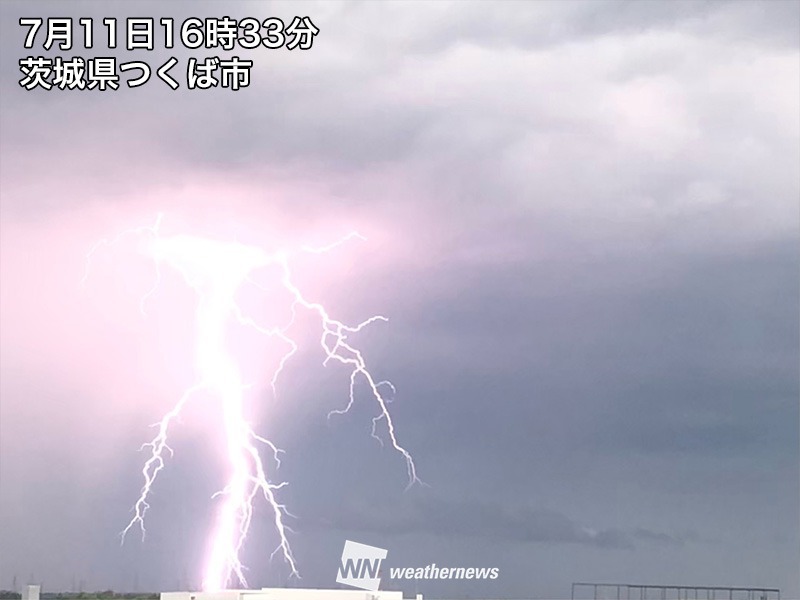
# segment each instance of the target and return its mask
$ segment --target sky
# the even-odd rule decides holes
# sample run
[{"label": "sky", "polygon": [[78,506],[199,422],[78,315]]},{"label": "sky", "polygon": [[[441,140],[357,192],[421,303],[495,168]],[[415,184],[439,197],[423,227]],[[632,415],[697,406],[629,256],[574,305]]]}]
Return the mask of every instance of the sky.
[{"label": "sky", "polygon": [[[386,548],[390,566],[499,567],[498,580],[418,582],[425,597],[566,598],[574,581],[779,587],[783,598],[800,598],[800,342],[800,2],[652,2],[545,0],[526,2],[2,2],[0,17],[0,590],[38,581],[47,590],[155,591],[198,587],[215,501],[226,475],[215,403],[194,404],[174,431],[173,454],[154,487],[145,535],[119,540],[142,484],[143,444],[192,379],[194,293],[174,274],[167,274],[141,314],[139,302],[153,283],[153,264],[138,254],[131,235],[85,259],[98,240],[153,223],[160,212],[164,234],[190,233],[274,250],[326,244],[355,229],[364,236],[323,255],[299,255],[294,274],[306,293],[347,323],[385,315],[355,338],[376,378],[391,380],[396,389],[390,405],[399,441],[413,454],[423,485],[409,488],[404,459],[369,436],[375,406],[360,386],[350,414],[327,416],[347,403],[348,371],[322,362],[315,319],[301,314],[297,334],[301,349],[271,394],[274,348],[257,336],[243,338],[238,357],[251,385],[246,398],[255,426],[285,451],[277,477],[290,483],[280,494],[293,514],[291,540],[304,586],[333,587],[345,539]],[[100,22],[105,17],[291,18],[308,15],[319,31],[310,49],[237,49],[233,54],[254,61],[248,88],[173,91],[154,75],[144,87],[113,91],[25,90],[18,61],[28,56],[58,56],[58,50],[24,49],[24,17],[93,18],[95,49],[83,49],[79,35],[65,56],[112,56],[159,66],[174,55],[180,81],[189,59],[227,54],[219,50],[165,49],[158,35],[155,50],[107,50]],[[277,540],[267,510],[259,505],[243,556],[252,586],[285,584],[287,565],[269,558]],[[255,316],[281,312],[280,297],[251,295],[246,308]]]}]

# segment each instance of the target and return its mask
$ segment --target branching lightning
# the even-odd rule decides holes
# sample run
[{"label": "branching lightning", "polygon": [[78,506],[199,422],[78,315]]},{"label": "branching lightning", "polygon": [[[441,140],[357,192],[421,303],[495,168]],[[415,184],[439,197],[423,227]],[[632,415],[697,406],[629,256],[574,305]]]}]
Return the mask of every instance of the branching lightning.
[{"label": "branching lightning", "polygon": [[[344,408],[331,411],[328,416],[347,413],[354,404],[356,383],[360,379],[366,382],[378,410],[372,422],[372,436],[383,444],[377,428],[384,423],[387,441],[405,460],[409,484],[420,483],[412,456],[398,441],[393,421],[387,405],[395,391],[390,382],[374,380],[360,351],[348,337],[374,322],[388,320],[378,314],[356,325],[348,325],[331,317],[323,305],[306,299],[292,280],[288,251],[269,253],[257,247],[187,235],[161,236],[162,214],[153,225],[128,230],[111,239],[99,240],[87,254],[84,282],[88,276],[92,256],[102,247],[114,245],[129,235],[139,240],[141,250],[155,261],[156,283],[142,298],[140,308],[144,313],[145,301],[156,292],[164,265],[176,270],[197,294],[195,360],[197,382],[184,393],[172,409],[154,426],[157,432],[154,438],[143,446],[150,454],[142,469],[144,483],[133,509],[133,515],[121,536],[138,527],[145,536],[145,521],[151,489],[172,451],[168,443],[169,431],[186,404],[201,391],[219,399],[224,414],[223,423],[229,472],[225,486],[214,497],[219,503],[203,577],[203,589],[221,590],[235,580],[247,587],[245,569],[239,557],[252,522],[254,504],[260,495],[271,509],[278,543],[273,555],[281,555],[294,576],[299,576],[297,563],[288,540],[290,530],[284,521],[292,515],[276,496],[286,482],[273,482],[261,453],[261,448],[268,448],[276,468],[280,466],[280,448],[255,432],[245,418],[244,384],[235,360],[226,347],[225,338],[229,325],[236,322],[274,339],[286,348],[270,381],[274,393],[282,370],[298,349],[298,344],[288,335],[299,311],[304,310],[316,315],[321,325],[320,344],[325,354],[324,365],[334,360],[350,369],[348,402]],[[281,285],[290,297],[290,320],[282,327],[267,328],[245,313],[236,302],[236,292],[244,285],[261,286],[250,277],[254,271],[269,265],[277,266]],[[326,253],[353,238],[364,239],[355,232],[321,248],[301,247],[300,252]]]}]

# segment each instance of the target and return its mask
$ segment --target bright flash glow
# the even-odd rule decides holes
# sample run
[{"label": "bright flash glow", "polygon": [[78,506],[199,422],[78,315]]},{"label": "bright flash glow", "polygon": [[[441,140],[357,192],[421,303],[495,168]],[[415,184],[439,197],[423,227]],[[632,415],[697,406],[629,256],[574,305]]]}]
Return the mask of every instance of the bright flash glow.
[{"label": "bright flash glow", "polygon": [[[139,527],[144,537],[148,498],[158,475],[172,451],[168,443],[169,430],[187,402],[201,391],[218,399],[224,414],[222,425],[226,442],[226,459],[229,469],[226,485],[215,495],[218,505],[203,576],[203,589],[212,591],[226,588],[234,579],[246,588],[247,584],[240,555],[250,527],[255,500],[261,496],[271,508],[278,544],[272,555],[281,554],[292,574],[299,577],[297,563],[291,549],[285,518],[292,515],[276,496],[286,483],[274,481],[261,454],[263,446],[269,450],[276,466],[280,465],[278,447],[252,430],[245,417],[244,383],[239,369],[224,340],[230,324],[239,323],[274,339],[286,348],[270,380],[274,391],[282,369],[298,349],[297,343],[287,334],[299,310],[309,311],[318,317],[321,327],[320,343],[325,355],[325,364],[333,360],[350,368],[349,401],[344,409],[331,411],[328,415],[346,413],[354,403],[356,381],[365,380],[377,407],[377,414],[373,420],[372,435],[382,443],[376,429],[384,423],[388,442],[405,459],[410,486],[419,481],[412,456],[398,441],[383,389],[394,390],[389,382],[375,380],[368,370],[362,354],[348,337],[374,321],[386,321],[385,317],[378,315],[352,326],[332,318],[322,304],[307,300],[292,281],[288,251],[268,253],[258,247],[186,235],[163,237],[160,232],[162,218],[160,214],[154,225],[127,230],[115,238],[98,242],[87,255],[87,273],[92,256],[100,247],[117,243],[126,235],[137,237],[142,251],[156,262],[156,285],[143,296],[140,307],[156,291],[163,265],[177,270],[197,295],[195,358],[197,381],[180,398],[175,406],[155,425],[157,432],[154,438],[143,446],[150,454],[142,470],[144,485],[134,507],[132,519],[122,533],[123,538],[132,528]],[[255,271],[269,265],[276,265],[280,285],[288,293],[291,318],[285,326],[268,329],[243,312],[236,302],[236,293],[244,285],[259,285],[249,277]],[[362,238],[357,234],[351,234],[322,248],[301,247],[300,252],[326,253],[352,238]]]}]

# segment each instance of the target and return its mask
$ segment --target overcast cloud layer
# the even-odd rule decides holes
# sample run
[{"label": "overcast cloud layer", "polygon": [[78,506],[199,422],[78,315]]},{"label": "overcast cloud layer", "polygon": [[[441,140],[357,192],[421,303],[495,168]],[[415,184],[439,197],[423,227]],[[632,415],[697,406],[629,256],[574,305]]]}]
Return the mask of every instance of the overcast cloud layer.
[{"label": "overcast cloud layer", "polygon": [[[426,486],[407,491],[403,460],[368,436],[372,406],[358,402],[350,415],[326,420],[327,411],[346,402],[347,373],[321,364],[311,333],[273,401],[258,352],[248,357],[260,427],[286,450],[280,476],[291,482],[283,497],[297,516],[292,539],[306,586],[332,587],[345,538],[389,549],[391,566],[499,566],[500,579],[486,582],[421,582],[417,590],[431,597],[564,598],[578,580],[780,587],[784,598],[800,598],[799,390],[800,2],[632,2],[595,0],[588,2],[421,2],[195,3],[3,2],[0,6],[0,277],[0,590],[35,580],[47,589],[161,590],[197,586],[213,504],[209,498],[223,483],[217,438],[204,410],[190,411],[174,442],[175,454],[152,496],[148,538],[118,542],[138,490],[147,429],[191,382],[191,293],[172,280],[142,318],[138,299],[153,279],[150,266],[120,250],[98,258],[84,287],[85,254],[98,239],[165,214],[165,230],[184,228],[270,247],[318,243],[356,228],[369,239],[298,265],[298,280],[344,319],[356,321],[378,312],[391,318],[358,337],[378,379],[391,379],[397,390],[392,408],[401,442],[413,453]],[[44,50],[25,51],[19,17],[293,17],[300,9],[321,29],[311,51],[238,51],[255,62],[249,89],[173,92],[155,78],[142,88],[99,93],[24,91],[18,59]],[[253,586],[285,582],[285,566],[268,558],[275,544],[268,513],[259,511],[245,555]],[[142,57],[156,67],[171,55],[159,46]],[[175,49],[181,63],[210,53]]]}]

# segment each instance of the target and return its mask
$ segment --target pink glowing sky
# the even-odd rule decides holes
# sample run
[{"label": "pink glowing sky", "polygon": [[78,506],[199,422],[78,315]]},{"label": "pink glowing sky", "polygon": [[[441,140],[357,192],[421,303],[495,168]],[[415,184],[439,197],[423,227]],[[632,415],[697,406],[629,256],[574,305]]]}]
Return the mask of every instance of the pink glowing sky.
[{"label": "pink glowing sky", "polygon": [[[212,492],[220,485],[213,411],[201,405],[190,410],[176,437],[176,457],[152,502],[152,535],[119,547],[118,538],[140,487],[141,444],[192,378],[193,293],[173,273],[139,313],[140,297],[152,286],[153,266],[129,241],[98,251],[83,286],[86,253],[97,240],[164,216],[163,230],[238,241],[266,248],[324,245],[353,230],[365,235],[327,255],[297,257],[296,282],[344,320],[357,322],[377,312],[390,318],[359,335],[377,377],[395,382],[397,428],[430,488],[405,493],[404,461],[371,441],[369,405],[328,423],[327,412],[346,403],[347,373],[323,367],[310,320],[297,324],[305,345],[275,401],[267,392],[272,351],[257,336],[239,332],[243,366],[253,381],[253,417],[287,450],[282,478],[292,481],[286,497],[299,517],[294,548],[309,585],[331,586],[344,538],[387,548],[393,564],[499,564],[501,579],[480,589],[443,585],[420,591],[440,596],[563,597],[572,581],[586,579],[780,586],[786,597],[797,596],[798,531],[798,222],[800,148],[798,3],[575,2],[410,3],[311,2],[302,4],[322,33],[311,52],[256,52],[252,86],[242,91],[172,92],[158,82],[113,93],[26,92],[17,84],[24,32],[16,22],[22,16],[221,16],[216,3],[1,3],[0,12],[0,590],[33,578],[52,590],[76,587],[156,590],[197,584]],[[280,583],[287,574],[267,560],[273,546],[268,524],[260,514],[246,556],[256,586]],[[229,7],[233,16],[294,16],[296,3],[238,2]],[[275,309],[255,292],[242,300],[254,312]],[[153,65],[167,58],[163,49],[152,52]]]}]

